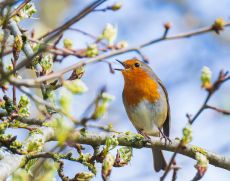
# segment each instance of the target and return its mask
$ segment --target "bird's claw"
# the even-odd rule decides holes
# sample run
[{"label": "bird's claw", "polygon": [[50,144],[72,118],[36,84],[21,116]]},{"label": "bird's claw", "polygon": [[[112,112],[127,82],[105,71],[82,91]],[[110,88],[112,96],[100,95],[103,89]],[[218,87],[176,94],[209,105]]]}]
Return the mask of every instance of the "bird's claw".
[{"label": "bird's claw", "polygon": [[150,136],[143,132],[143,130],[139,129],[138,128],[138,133],[142,135],[144,138],[146,142],[150,142],[151,144],[151,140]]},{"label": "bird's claw", "polygon": [[160,140],[165,139],[165,145],[166,145],[168,141],[170,145],[172,143],[171,139],[162,132],[160,128],[159,130],[160,134]]}]

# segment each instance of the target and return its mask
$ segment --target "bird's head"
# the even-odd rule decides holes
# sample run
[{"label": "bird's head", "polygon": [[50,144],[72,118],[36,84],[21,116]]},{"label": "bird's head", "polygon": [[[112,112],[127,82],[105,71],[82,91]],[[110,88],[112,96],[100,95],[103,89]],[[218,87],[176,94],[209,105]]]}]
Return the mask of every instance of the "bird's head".
[{"label": "bird's head", "polygon": [[143,62],[135,58],[131,59],[129,59],[122,62],[123,61],[115,60],[118,62],[123,66],[123,69],[114,69],[120,71],[121,71],[125,79],[133,79],[137,78],[137,79],[141,78],[145,78],[149,77],[152,71],[150,67]]}]

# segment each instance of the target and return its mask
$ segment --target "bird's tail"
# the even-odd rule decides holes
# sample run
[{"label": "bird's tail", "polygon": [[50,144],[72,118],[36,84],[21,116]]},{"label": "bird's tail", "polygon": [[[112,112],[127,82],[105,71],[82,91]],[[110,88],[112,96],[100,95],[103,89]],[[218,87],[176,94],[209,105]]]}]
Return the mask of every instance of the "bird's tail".
[{"label": "bird's tail", "polygon": [[157,173],[158,172],[161,170],[165,170],[165,169],[167,165],[167,164],[164,158],[162,151],[158,149],[154,148],[155,149],[152,149],[153,156],[153,160],[154,164],[153,162],[154,169]]}]

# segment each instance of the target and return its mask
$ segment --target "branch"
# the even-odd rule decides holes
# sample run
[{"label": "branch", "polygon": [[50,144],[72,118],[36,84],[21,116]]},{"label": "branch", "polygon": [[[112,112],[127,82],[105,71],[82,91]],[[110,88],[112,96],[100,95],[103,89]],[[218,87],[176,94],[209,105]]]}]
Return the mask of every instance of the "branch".
[{"label": "branch", "polygon": [[230,111],[228,110],[226,110],[214,107],[215,106],[206,105],[205,108],[215,110],[217,112],[221,113],[225,115],[230,115]]},{"label": "branch", "polygon": [[[84,65],[93,63],[104,60],[105,59],[110,58],[114,56],[134,51],[135,52],[140,50],[140,49],[159,42],[167,40],[173,40],[177,39],[186,38],[202,34],[209,32],[214,31],[213,26],[209,26],[207,27],[202,28],[187,33],[183,33],[171,36],[165,36],[165,32],[164,32],[162,37],[155,39],[145,43],[140,44],[140,45],[128,48],[116,50],[112,50],[111,52],[103,54],[100,55],[90,59],[89,58],[85,58],[78,62],[70,66],[46,76],[42,76],[36,79],[29,79],[19,80],[12,78],[11,77],[10,82],[17,85],[21,85],[30,87],[34,87],[35,85],[45,81],[57,78],[68,72],[73,70],[79,67]],[[226,27],[230,26],[230,22],[226,22],[223,26]]]},{"label": "branch", "polygon": [[[151,143],[146,143],[146,141],[142,139],[138,139],[138,134],[127,135],[125,134],[96,134],[87,132],[85,135],[82,135],[77,131],[72,134],[71,139],[75,142],[82,144],[86,144],[94,146],[100,145],[104,145],[106,140],[107,139],[111,137],[116,138],[118,139],[119,145],[120,146],[127,146],[135,148],[144,148],[142,147],[151,148],[158,148],[164,150],[173,152],[177,150],[180,141],[172,140],[172,143],[166,144],[165,145],[165,141],[157,137],[151,137]],[[207,157],[210,163],[211,164],[217,167],[219,167],[230,171],[230,157],[225,157],[208,151],[196,146],[192,145],[186,145],[185,147],[178,149],[178,153],[189,157],[195,159],[195,155],[196,151],[201,150]]]},{"label": "branch", "polygon": [[[9,176],[19,168],[23,165],[20,164],[26,159],[26,155],[21,155],[11,154],[7,152],[3,152],[2,154],[3,158],[0,161],[0,171],[1,169],[0,176],[0,180],[6,180],[8,176]],[[24,146],[27,146],[28,143],[35,142],[39,140],[40,140],[43,145],[54,136],[54,131],[52,128],[42,127],[41,129],[42,133],[37,133],[30,136],[25,142]]]},{"label": "branch", "polygon": [[12,13],[11,11],[10,18],[11,18],[16,15],[17,15],[18,12],[27,4],[32,0],[24,0],[24,2],[17,7]]},{"label": "branch", "polygon": [[[68,142],[84,144],[95,146],[104,145],[107,139],[112,137],[117,139],[120,146],[127,146],[135,148],[152,148],[152,147],[173,152],[177,150],[178,148],[179,141],[174,140],[169,144],[165,144],[165,141],[157,137],[151,137],[151,143],[147,143],[143,137],[138,134],[110,134],[112,133],[102,134],[86,132],[83,136],[80,132],[76,131],[72,133],[70,138]],[[230,171],[230,157],[225,157],[208,151],[196,146],[192,145],[186,145],[185,147],[178,149],[178,153],[194,159],[196,152],[202,151],[207,157],[209,161],[209,163],[213,165]],[[22,161],[26,159],[26,155],[16,155],[5,153],[3,158],[0,162],[0,180],[4,180],[16,170],[22,166]],[[43,144],[48,141],[55,140],[54,131],[52,128],[41,127],[42,134],[36,134],[28,138],[27,143],[31,141],[35,141],[42,138]]]},{"label": "branch", "polygon": [[67,29],[72,25],[87,15],[91,12],[97,7],[106,1],[107,0],[99,0],[95,1],[95,2],[91,4],[82,11],[67,22],[66,23],[51,31],[40,37],[39,39],[42,39],[46,37],[55,37],[59,35],[61,33]]}]

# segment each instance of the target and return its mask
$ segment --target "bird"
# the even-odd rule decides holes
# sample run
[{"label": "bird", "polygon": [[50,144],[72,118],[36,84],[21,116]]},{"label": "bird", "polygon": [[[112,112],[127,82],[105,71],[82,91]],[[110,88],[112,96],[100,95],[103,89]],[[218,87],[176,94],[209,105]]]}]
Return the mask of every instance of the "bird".
[{"label": "bird", "polygon": [[[170,141],[169,137],[170,129],[170,108],[168,94],[166,89],[162,82],[150,67],[145,63],[141,61],[136,58],[132,58],[122,62],[122,61],[116,59],[123,67],[123,69],[114,69],[121,72],[123,76],[124,80],[124,86],[122,94],[123,103],[128,116],[130,120],[138,132],[146,138],[151,138],[148,136],[155,136],[167,139]],[[153,166],[156,172],[166,169],[167,164],[161,150],[157,148],[152,148],[153,158]]]}]

